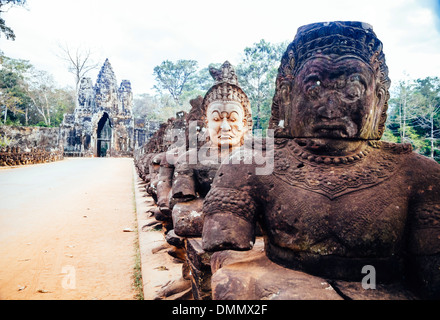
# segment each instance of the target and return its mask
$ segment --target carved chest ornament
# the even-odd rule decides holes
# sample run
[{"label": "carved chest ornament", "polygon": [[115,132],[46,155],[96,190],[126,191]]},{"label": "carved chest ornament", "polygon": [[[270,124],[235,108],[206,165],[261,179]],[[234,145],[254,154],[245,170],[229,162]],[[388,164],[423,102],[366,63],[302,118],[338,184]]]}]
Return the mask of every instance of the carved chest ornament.
[{"label": "carved chest ornament", "polygon": [[[332,200],[349,193],[377,185],[389,178],[396,170],[399,164],[396,156],[388,152],[383,152],[371,146],[367,146],[364,150],[355,155],[343,157],[318,156],[312,155],[306,151],[292,139],[283,139],[276,144],[274,156],[275,163],[273,175],[292,186],[300,188],[321,194]],[[388,143],[385,148],[393,148]]]}]

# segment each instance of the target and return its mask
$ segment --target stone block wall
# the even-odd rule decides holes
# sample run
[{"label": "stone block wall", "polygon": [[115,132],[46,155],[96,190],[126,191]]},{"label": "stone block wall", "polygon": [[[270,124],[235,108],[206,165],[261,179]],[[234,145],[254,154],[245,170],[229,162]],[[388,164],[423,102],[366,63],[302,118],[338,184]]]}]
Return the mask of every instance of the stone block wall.
[{"label": "stone block wall", "polygon": [[7,139],[10,143],[6,146],[0,147],[0,166],[10,166],[30,164],[49,162],[63,159],[63,148],[60,137],[60,132],[59,128],[31,127],[0,126],[0,140]]}]

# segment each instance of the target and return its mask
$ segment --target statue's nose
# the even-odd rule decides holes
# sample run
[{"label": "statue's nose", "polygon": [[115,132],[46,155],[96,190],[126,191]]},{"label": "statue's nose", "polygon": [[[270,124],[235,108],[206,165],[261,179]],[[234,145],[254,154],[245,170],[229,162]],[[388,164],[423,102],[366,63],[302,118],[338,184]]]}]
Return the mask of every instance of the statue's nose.
[{"label": "statue's nose", "polygon": [[342,107],[340,99],[334,94],[332,94],[323,99],[323,100],[317,111],[318,115],[324,118],[329,119],[336,119],[342,117],[343,112],[342,111]]},{"label": "statue's nose", "polygon": [[231,130],[231,127],[228,122],[226,117],[224,117],[222,121],[221,128],[223,131],[227,131]]}]

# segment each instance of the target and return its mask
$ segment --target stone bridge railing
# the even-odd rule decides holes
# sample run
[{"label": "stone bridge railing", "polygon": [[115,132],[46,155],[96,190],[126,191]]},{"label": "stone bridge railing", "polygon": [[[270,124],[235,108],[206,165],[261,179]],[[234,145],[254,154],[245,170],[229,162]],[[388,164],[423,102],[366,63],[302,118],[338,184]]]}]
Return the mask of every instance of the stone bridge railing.
[{"label": "stone bridge railing", "polygon": [[63,159],[63,152],[59,150],[53,151],[49,151],[43,150],[36,148],[29,150],[22,151],[19,147],[4,147],[0,149],[0,166],[11,166],[33,164],[43,163],[55,161]]}]

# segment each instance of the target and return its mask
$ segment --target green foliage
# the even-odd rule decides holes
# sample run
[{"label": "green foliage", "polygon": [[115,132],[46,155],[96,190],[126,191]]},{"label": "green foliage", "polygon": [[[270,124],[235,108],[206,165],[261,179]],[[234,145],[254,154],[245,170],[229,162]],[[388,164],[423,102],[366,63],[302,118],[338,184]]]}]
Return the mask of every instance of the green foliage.
[{"label": "green foliage", "polygon": [[191,60],[179,60],[175,63],[165,59],[162,64],[154,68],[154,73],[157,83],[154,87],[160,95],[164,93],[164,92],[169,93],[179,106],[181,103],[181,96],[184,91],[189,91],[195,89],[194,76],[197,71],[197,61]]},{"label": "green foliage", "polygon": [[244,48],[244,55],[241,62],[237,67],[237,72],[240,84],[250,100],[253,113],[254,129],[267,129],[270,116],[270,112],[272,100],[275,90],[275,80],[277,73],[277,68],[282,55],[287,45],[283,43],[274,45],[262,39],[251,47]]},{"label": "green foliage", "polygon": [[14,125],[41,125],[42,122],[46,126],[58,126],[62,121],[64,113],[73,113],[75,96],[73,90],[56,88],[55,84],[51,76],[46,72],[40,70],[36,70],[27,60],[13,59],[5,56],[0,52],[0,109],[2,113],[1,122],[5,124]]},{"label": "green foliage", "polygon": [[[204,96],[207,91],[213,84],[213,80],[209,72],[209,67],[204,68],[197,70],[198,61],[190,60],[180,60],[173,62],[166,60],[154,68],[154,73],[156,80],[155,88],[158,94],[155,98],[145,94],[134,99],[134,111],[135,117],[144,117],[150,120],[158,120],[164,122],[168,119],[175,116],[176,112],[183,111],[189,112],[191,108],[190,100],[198,96]],[[209,64],[214,67],[219,67],[221,63]]]},{"label": "green foliage", "polygon": [[212,67],[218,69],[221,67],[222,63],[212,63],[207,67],[203,68],[199,70],[195,77],[195,82],[198,89],[204,93],[200,95],[203,96],[210,89],[213,84],[213,80],[211,74],[210,76],[209,68]]},{"label": "green foliage", "polygon": [[29,61],[17,59],[12,59],[5,56],[0,52],[0,61],[1,65],[0,72],[0,104],[2,108],[3,115],[2,119],[4,124],[8,122],[8,116],[11,121],[15,121],[19,113],[20,114],[24,114],[27,100],[25,92],[23,88],[24,79],[24,75],[30,67]]},{"label": "green foliage", "polygon": [[43,127],[50,127],[43,121],[41,121],[39,122],[34,126]]},{"label": "green foliage", "polygon": [[390,130],[385,130],[385,131],[382,137],[382,140],[389,142],[397,143],[399,142],[399,138],[393,134]]},{"label": "green foliage", "polygon": [[440,160],[438,149],[440,134],[440,79],[437,77],[428,77],[423,79],[400,81],[392,91],[392,97],[389,102],[390,107],[388,112],[387,127],[383,139],[389,141],[403,143],[411,143],[415,151],[438,161]]},{"label": "green foliage", "polygon": [[[170,117],[175,116],[176,111],[190,111],[189,101],[199,95],[203,97],[214,83],[209,71],[209,67],[219,68],[222,63],[214,63],[197,71],[197,62],[193,60],[180,60],[173,62],[167,60],[154,68],[154,74],[156,78],[155,88],[158,94],[157,98],[147,97],[135,99],[135,116],[145,117],[165,121]],[[235,67],[240,85],[251,101],[254,121],[254,128],[264,130],[268,127],[271,105],[275,87],[275,80],[280,59],[288,43],[274,44],[261,40],[252,46],[244,49],[242,60]],[[167,103],[161,105],[161,101]]]},{"label": "green foliage", "polygon": [[0,148],[6,147],[10,145],[11,145],[12,141],[12,139],[10,139],[5,135],[1,138],[0,139]]},{"label": "green foliage", "polygon": [[[4,19],[0,17],[0,38],[2,33],[4,34],[7,40],[15,40],[15,35],[12,29],[6,25],[6,23]],[[0,0],[0,14],[5,11],[4,9],[8,7],[17,6],[24,6],[26,2],[26,0]]]},{"label": "green foliage", "polygon": [[53,94],[52,100],[53,106],[51,113],[51,127],[58,127],[62,122],[65,114],[71,114],[74,112],[75,104],[75,99],[76,95],[74,89],[62,88],[55,88],[52,94]]},{"label": "green foliage", "polygon": [[152,121],[166,122],[168,118],[173,117],[177,111],[177,106],[175,102],[169,94],[164,94],[160,95],[152,96],[148,94],[142,94],[134,97],[133,102],[133,116],[136,118],[140,118]]}]

